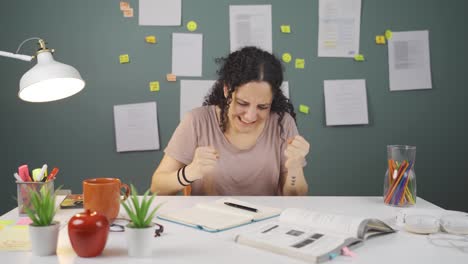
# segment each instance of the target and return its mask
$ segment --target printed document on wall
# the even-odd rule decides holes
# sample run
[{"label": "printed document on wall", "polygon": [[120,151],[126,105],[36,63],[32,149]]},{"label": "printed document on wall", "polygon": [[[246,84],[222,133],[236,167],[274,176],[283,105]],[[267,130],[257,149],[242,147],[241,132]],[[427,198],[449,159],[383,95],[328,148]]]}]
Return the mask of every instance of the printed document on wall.
[{"label": "printed document on wall", "polygon": [[271,5],[230,5],[229,9],[230,23],[230,51],[232,52],[246,46],[256,46],[272,53],[272,24]]},{"label": "printed document on wall", "polygon": [[347,125],[351,125],[368,124],[368,111],[365,79],[356,79],[354,80],[325,80],[324,83],[325,110],[326,116],[326,126]]},{"label": "printed document on wall", "polygon": [[359,53],[360,26],[361,8],[361,0],[319,0],[319,20],[318,53],[318,57],[347,57],[352,58]]},{"label": "printed document on wall", "polygon": [[[208,94],[215,83],[215,80],[180,80],[180,120],[182,120],[185,114],[195,108],[202,106],[205,98]],[[289,98],[289,83],[285,80],[280,87],[286,97]]]},{"label": "printed document on wall", "polygon": [[181,26],[181,0],[139,0],[139,25],[160,26]]},{"label": "printed document on wall", "polygon": [[421,89],[432,89],[429,41],[429,32],[425,30],[422,31],[393,32],[392,37],[388,41],[389,71],[389,77],[390,91],[412,90]]},{"label": "printed document on wall", "polygon": [[215,80],[180,80],[180,119],[181,121],[185,114],[195,108],[202,106],[204,101],[204,97],[208,94],[215,82]]},{"label": "printed document on wall", "polygon": [[183,33],[173,33],[172,38],[172,74],[175,74],[177,76],[193,76],[198,77],[202,76],[202,60],[203,38],[203,34]]},{"label": "printed document on wall", "polygon": [[156,102],[146,102],[148,103],[143,103],[119,105],[114,105],[114,116],[115,130],[116,146],[117,152],[133,151],[156,150],[160,148],[157,115],[157,109]]}]

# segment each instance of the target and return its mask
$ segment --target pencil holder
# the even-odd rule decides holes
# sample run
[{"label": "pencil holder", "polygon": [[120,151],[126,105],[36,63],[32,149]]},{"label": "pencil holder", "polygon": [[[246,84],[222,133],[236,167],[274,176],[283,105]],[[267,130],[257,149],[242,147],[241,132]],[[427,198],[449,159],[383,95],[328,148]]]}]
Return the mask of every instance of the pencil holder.
[{"label": "pencil holder", "polygon": [[402,207],[406,207],[414,205],[416,202],[416,182],[415,165],[416,147],[414,146],[400,145],[389,145],[387,148],[388,166],[384,180],[384,189],[383,193],[384,203],[388,205]]},{"label": "pencil holder", "polygon": [[54,180],[49,180],[51,181],[41,182],[16,182],[17,184],[17,191],[18,211],[20,216],[25,216],[27,215],[25,209],[25,208],[29,208],[31,207],[30,196],[30,192],[35,190],[39,192],[42,186],[44,186],[48,189],[49,193],[54,193]]}]

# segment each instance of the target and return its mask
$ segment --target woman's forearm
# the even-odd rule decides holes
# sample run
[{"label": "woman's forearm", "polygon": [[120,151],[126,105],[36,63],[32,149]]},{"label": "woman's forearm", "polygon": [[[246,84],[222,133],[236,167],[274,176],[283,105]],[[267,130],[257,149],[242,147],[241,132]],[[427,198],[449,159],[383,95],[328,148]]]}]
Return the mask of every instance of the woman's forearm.
[{"label": "woman's forearm", "polygon": [[295,196],[293,195],[300,196],[307,195],[308,193],[308,185],[305,179],[305,178],[302,166],[298,168],[290,168],[286,174],[284,178],[284,180],[282,188],[283,195],[288,196]]}]

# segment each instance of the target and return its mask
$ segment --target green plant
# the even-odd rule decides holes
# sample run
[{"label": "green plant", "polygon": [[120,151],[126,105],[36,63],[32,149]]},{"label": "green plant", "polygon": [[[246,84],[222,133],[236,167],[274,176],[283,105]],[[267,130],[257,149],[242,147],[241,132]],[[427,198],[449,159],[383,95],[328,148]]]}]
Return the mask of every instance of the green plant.
[{"label": "green plant", "polygon": [[131,221],[128,227],[139,228],[145,228],[151,226],[152,220],[156,212],[162,205],[162,203],[158,205],[152,210],[150,212],[150,207],[153,201],[156,196],[156,193],[149,195],[150,190],[147,190],[140,201],[138,197],[138,193],[135,187],[131,184],[131,194],[127,200],[128,201],[122,201],[121,203],[128,215]]},{"label": "green plant", "polygon": [[25,207],[25,211],[29,217],[32,221],[32,225],[37,226],[46,226],[51,225],[56,212],[56,208],[55,203],[56,197],[55,192],[50,191],[45,185],[40,188],[39,192],[35,189],[31,188],[29,192],[30,202],[31,202],[30,207],[31,208]]}]

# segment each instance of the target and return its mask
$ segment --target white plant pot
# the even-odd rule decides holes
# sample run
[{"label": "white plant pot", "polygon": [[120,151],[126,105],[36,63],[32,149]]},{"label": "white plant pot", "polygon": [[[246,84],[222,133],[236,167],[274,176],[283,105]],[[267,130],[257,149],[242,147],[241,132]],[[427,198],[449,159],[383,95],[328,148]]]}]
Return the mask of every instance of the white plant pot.
[{"label": "white plant pot", "polygon": [[33,226],[31,223],[29,226],[29,231],[32,248],[32,254],[38,256],[42,256],[55,255],[57,247],[58,237],[60,226],[59,222],[55,221],[51,225],[47,226]]},{"label": "white plant pot", "polygon": [[127,239],[128,255],[131,257],[151,257],[152,255],[153,244],[155,239],[154,235],[155,231],[154,224],[149,227],[145,228],[133,228],[126,225],[125,231]]}]

